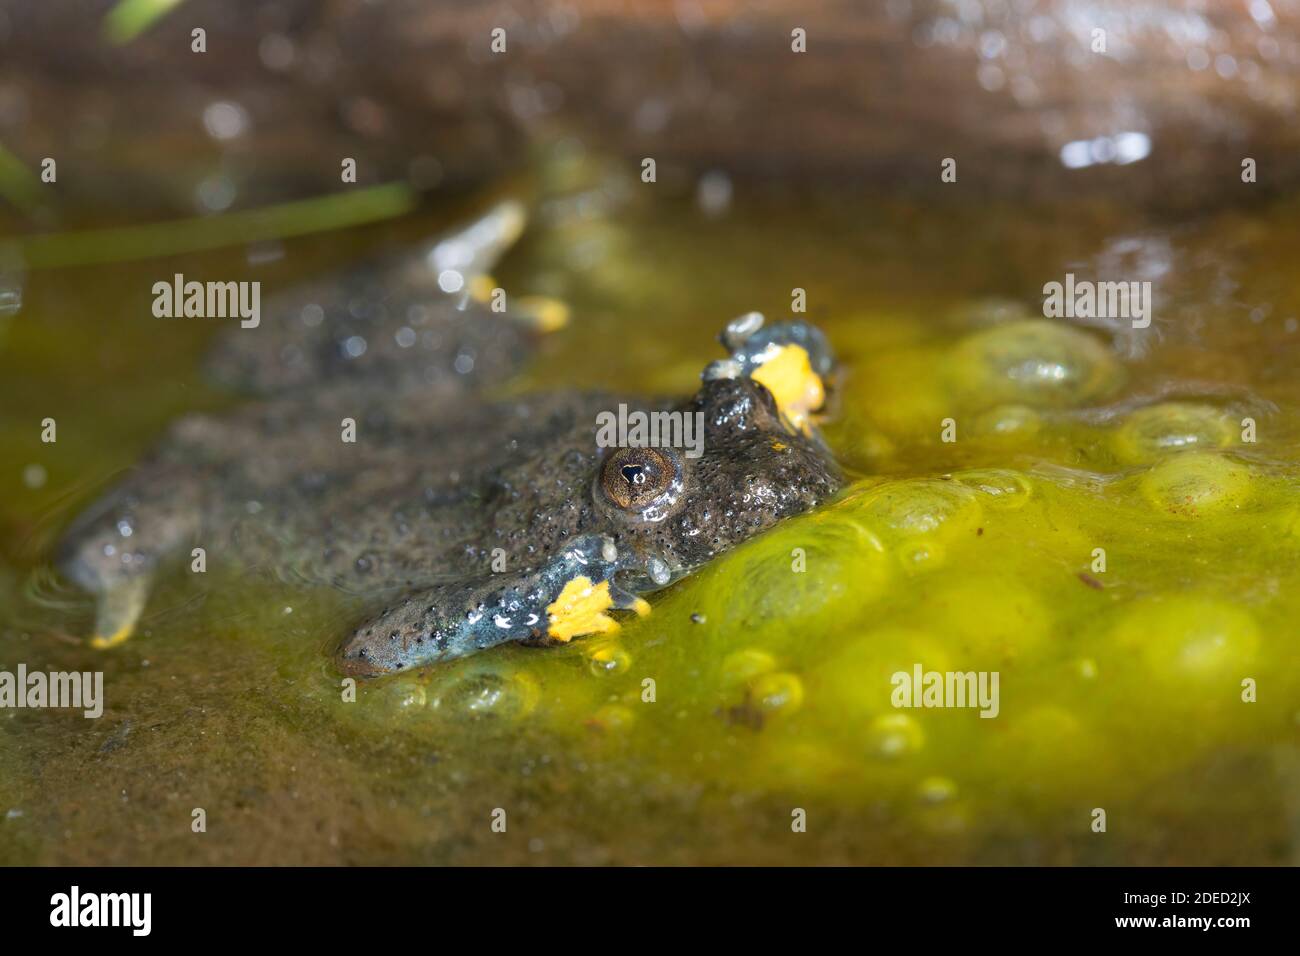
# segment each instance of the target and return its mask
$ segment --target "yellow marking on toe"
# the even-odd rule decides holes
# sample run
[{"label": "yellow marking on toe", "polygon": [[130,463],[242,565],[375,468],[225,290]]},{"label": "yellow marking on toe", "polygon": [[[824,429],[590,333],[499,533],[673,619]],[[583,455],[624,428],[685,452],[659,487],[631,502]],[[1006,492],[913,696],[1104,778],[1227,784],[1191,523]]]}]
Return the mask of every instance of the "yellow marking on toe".
[{"label": "yellow marking on toe", "polygon": [[562,642],[567,642],[574,637],[594,633],[607,633],[619,628],[618,622],[603,613],[614,605],[607,580],[595,585],[587,576],[579,576],[570,580],[557,598],[547,609],[549,623],[548,636]]},{"label": "yellow marking on toe", "polygon": [[564,302],[550,297],[533,295],[520,297],[516,303],[517,312],[533,324],[535,328],[544,333],[554,332],[566,326],[570,318],[570,309]]},{"label": "yellow marking on toe", "polygon": [[631,609],[636,613],[638,617],[643,617],[648,616],[651,612],[651,607],[648,602],[641,598],[637,597],[632,605]]},{"label": "yellow marking on toe", "polygon": [[491,275],[484,273],[472,277],[468,284],[468,292],[471,299],[481,304],[489,304],[494,291],[498,287],[496,281]]},{"label": "yellow marking on toe", "polygon": [[[511,315],[543,333],[554,332],[566,326],[570,319],[570,309],[563,301],[547,296],[530,295],[517,297]],[[467,286],[469,298],[482,305],[491,306],[494,295],[500,286],[497,280],[491,275],[485,273],[471,277]]]},{"label": "yellow marking on toe", "polygon": [[769,390],[773,396],[780,413],[796,429],[808,434],[810,413],[821,407],[825,400],[825,387],[820,376],[812,369],[809,354],[803,347],[791,344],[778,347],[773,355],[753,372],[751,377]]},{"label": "yellow marking on toe", "polygon": [[132,633],[132,628],[128,626],[119,629],[111,635],[106,637],[101,635],[96,634],[90,639],[90,643],[93,648],[104,650],[117,646],[128,640]]}]

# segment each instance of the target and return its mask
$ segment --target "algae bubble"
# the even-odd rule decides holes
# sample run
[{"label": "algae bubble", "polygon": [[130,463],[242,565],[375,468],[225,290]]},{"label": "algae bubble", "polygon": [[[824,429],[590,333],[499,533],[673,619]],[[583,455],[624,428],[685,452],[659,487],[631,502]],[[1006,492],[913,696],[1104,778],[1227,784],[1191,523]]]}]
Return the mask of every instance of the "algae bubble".
[{"label": "algae bubble", "polygon": [[973,659],[991,663],[1010,660],[1035,651],[1049,642],[1055,620],[1047,604],[1037,592],[1018,581],[1012,567],[1003,574],[975,573],[942,584],[928,594],[925,602],[917,611],[917,618],[927,623],[932,632],[945,635]]},{"label": "algae bubble", "polygon": [[1054,408],[1072,407],[1101,399],[1117,390],[1124,380],[1123,369],[1105,345],[1092,335],[1054,321],[1035,319],[1013,322],[972,334],[959,343],[949,358],[950,381],[958,393],[979,407],[1007,405]]},{"label": "algae bubble", "polygon": [[540,689],[535,678],[525,672],[512,673],[507,670],[479,665],[470,665],[456,673],[435,677],[435,681],[426,691],[429,710],[458,718],[495,718],[509,720],[518,720],[530,714],[537,706],[540,696]]},{"label": "algae bubble", "polygon": [[882,542],[858,515],[847,513],[843,506],[833,506],[822,513],[791,520],[773,532],[748,543],[686,584],[680,594],[690,595],[691,609],[709,620],[729,620],[734,634],[753,644],[765,644],[768,650],[806,641],[808,636],[832,633],[844,622],[855,618],[887,591],[891,570]]},{"label": "algae bubble", "polygon": [[776,658],[768,652],[755,648],[746,648],[729,655],[723,659],[721,666],[721,682],[724,687],[744,686],[757,677],[777,669]]},{"label": "algae bubble", "polygon": [[868,631],[851,640],[836,654],[817,667],[810,679],[810,686],[818,701],[839,725],[865,726],[870,719],[892,711],[892,677],[899,672],[910,674],[918,662],[926,671],[945,672],[953,669],[952,655],[944,643],[932,634],[896,625],[891,625]]},{"label": "algae bubble", "polygon": [[799,710],[803,703],[804,697],[803,683],[797,675],[786,672],[763,674],[751,682],[749,690],[754,704],[763,714],[788,716]]},{"label": "algae bubble", "polygon": [[591,673],[600,676],[621,674],[627,671],[631,665],[632,659],[628,651],[616,643],[611,642],[597,643],[586,649],[588,662]]},{"label": "algae bubble", "polygon": [[1118,648],[1135,654],[1144,664],[1147,673],[1155,679],[1174,682],[1220,683],[1228,695],[1235,694],[1243,669],[1254,662],[1260,641],[1258,627],[1248,610],[1218,598],[1181,594],[1149,598],[1126,609],[1112,632],[1112,639]]},{"label": "algae bubble", "polygon": [[994,507],[1006,510],[1018,510],[1027,504],[1033,492],[1033,485],[1031,479],[1023,473],[1009,469],[987,468],[989,469],[973,469],[956,473],[952,476],[953,480],[986,496]]},{"label": "algae bubble", "polygon": [[888,761],[915,755],[921,751],[925,744],[925,735],[919,723],[910,715],[898,713],[882,714],[874,719],[869,726],[868,741],[868,753]]},{"label": "algae bubble", "polygon": [[907,537],[933,535],[942,540],[974,529],[979,523],[981,511],[977,496],[970,488],[940,479],[912,479],[868,488],[846,501],[858,508],[883,534],[893,537]]},{"label": "algae bubble", "polygon": [[1229,445],[1236,434],[1232,419],[1222,410],[1209,405],[1186,403],[1162,403],[1133,411],[1113,434],[1111,444],[1117,457],[1125,463],[1147,463],[1174,452],[1221,449]]},{"label": "algae bubble", "polygon": [[1162,461],[1141,477],[1140,486],[1142,494],[1154,508],[1180,517],[1191,518],[1238,509],[1249,501],[1253,493],[1254,476],[1250,468],[1217,454],[1202,452],[1188,452]]},{"label": "algae bubble", "polygon": [[1035,409],[1023,404],[1006,404],[993,407],[981,413],[975,420],[975,433],[988,437],[1006,440],[1014,439],[1027,441],[1037,436],[1044,424],[1041,414]]}]

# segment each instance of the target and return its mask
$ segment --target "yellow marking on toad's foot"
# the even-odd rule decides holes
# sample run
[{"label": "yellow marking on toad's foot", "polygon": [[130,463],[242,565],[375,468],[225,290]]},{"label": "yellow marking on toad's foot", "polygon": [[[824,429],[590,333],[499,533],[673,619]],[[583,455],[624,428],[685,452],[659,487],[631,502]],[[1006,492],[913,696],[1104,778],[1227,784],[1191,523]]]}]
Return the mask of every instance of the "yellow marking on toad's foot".
[{"label": "yellow marking on toad's foot", "polygon": [[614,604],[609,588],[609,582],[603,581],[595,585],[588,577],[580,575],[567,582],[561,593],[547,609],[549,625],[548,636],[562,642],[567,642],[576,636],[594,633],[605,633],[618,629],[618,622],[603,613]]},{"label": "yellow marking on toad's foot", "polygon": [[495,279],[486,272],[472,277],[469,281],[468,286],[469,297],[474,301],[483,305],[490,305],[493,294],[498,285]]},{"label": "yellow marking on toad's foot", "polygon": [[825,403],[825,386],[820,376],[813,370],[808,352],[799,345],[787,344],[776,348],[775,353],[751,373],[751,377],[768,389],[774,398],[779,412],[797,430],[809,435],[811,428],[810,415]]},{"label": "yellow marking on toad's foot", "polygon": [[[541,295],[527,295],[518,297],[509,315],[543,333],[550,333],[565,327],[569,322],[571,313],[568,305],[559,299]],[[499,284],[493,276],[485,273],[471,278],[467,286],[469,297],[481,305],[492,307]]]},{"label": "yellow marking on toad's foot", "polygon": [[555,601],[547,607],[548,625],[548,637],[561,642],[567,642],[575,637],[592,634],[609,633],[620,629],[618,622],[604,613],[611,608],[634,611],[640,618],[649,615],[651,608],[649,603],[640,597],[611,593],[610,582],[604,581],[593,584],[589,577],[580,575],[568,581]]},{"label": "yellow marking on toad's foot", "polygon": [[559,299],[538,295],[521,296],[516,303],[517,314],[530,323],[541,333],[551,333],[568,325],[570,318],[570,310],[568,305]]},{"label": "yellow marking on toad's foot", "polygon": [[94,648],[103,650],[118,646],[126,641],[132,635],[147,600],[149,581],[148,577],[137,577],[118,584],[101,595],[98,604],[94,632],[89,644]]},{"label": "yellow marking on toad's foot", "polygon": [[90,640],[90,644],[94,648],[102,650],[111,648],[119,645],[127,641],[133,632],[133,628],[129,627],[123,627],[110,635],[106,636],[98,634],[93,635]]}]

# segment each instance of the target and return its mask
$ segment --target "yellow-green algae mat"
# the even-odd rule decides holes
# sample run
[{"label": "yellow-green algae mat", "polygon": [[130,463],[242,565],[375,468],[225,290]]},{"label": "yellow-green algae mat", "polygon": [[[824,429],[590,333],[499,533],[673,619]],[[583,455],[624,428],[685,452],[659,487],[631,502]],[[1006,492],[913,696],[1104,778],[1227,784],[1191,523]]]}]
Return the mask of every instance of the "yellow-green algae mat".
[{"label": "yellow-green algae mat", "polygon": [[[0,720],[0,854],[3,862],[1086,862],[1286,862],[1293,859],[1300,795],[1297,741],[1300,515],[1295,374],[1274,374],[1252,391],[1230,334],[1217,325],[1207,350],[1164,347],[1121,361],[1107,335],[997,306],[949,316],[922,302],[913,313],[840,309],[825,324],[846,364],[827,438],[856,479],[836,501],[741,547],[653,600],[653,613],[610,634],[551,649],[505,648],[425,672],[359,684],[354,703],[328,658],[356,607],[347,597],[212,568],[201,592],[182,569],[163,582],[139,636],[118,652],[94,657],[72,634],[90,606],[42,571],[3,570],[1,603],[17,612],[0,634],[1,664],[105,670],[106,708],[99,722],[63,713],[6,712]],[[629,357],[625,312],[571,295],[589,324],[544,358],[535,385],[645,368],[635,384],[688,388],[726,301],[655,300],[650,288],[676,287],[696,266],[677,221],[637,238],[641,254],[615,259],[626,300],[644,295],[655,336]],[[50,395],[38,377],[4,393],[26,417],[3,421],[18,461],[37,458],[28,423],[49,412],[70,424],[95,393],[116,401],[136,445],[196,397],[147,376],[122,380],[157,329],[144,321],[105,333],[78,327],[100,364],[68,364],[66,392]],[[892,675],[922,670],[999,672],[998,712],[894,707]],[[130,463],[137,451],[87,435],[49,450],[51,473]],[[13,348],[47,373],[76,358],[15,326]],[[1248,353],[1260,368],[1295,369],[1259,328]],[[10,538],[49,542],[58,520],[20,526],[10,512]],[[44,292],[51,315],[63,296],[113,297],[101,284]],[[123,295],[157,271],[157,264],[113,273]],[[849,274],[849,265],[816,248],[825,273]],[[185,327],[188,359],[201,352],[201,339]],[[778,248],[777,236],[757,231],[754,247]],[[666,365],[655,342],[678,341]],[[139,390],[130,402],[111,383]],[[191,826],[202,807],[206,833]]]},{"label": "yellow-green algae mat", "polygon": [[[922,357],[932,374],[904,388],[868,367],[857,374],[872,383],[845,396],[905,434],[927,427],[992,456],[1012,457],[1018,443],[1071,442],[1087,447],[1101,470],[977,467],[897,481],[862,476],[835,502],[746,545],[656,600],[650,618],[556,652],[491,654],[376,687],[419,733],[446,734],[466,720],[492,719],[502,732],[537,726],[579,740],[594,755],[625,754],[656,773],[789,794],[794,819],[811,806],[868,806],[903,833],[956,838],[1025,813],[1096,833],[1102,809],[1108,826],[1132,829],[1121,808],[1215,749],[1288,734],[1297,701],[1295,622],[1300,616],[1300,513],[1294,471],[1252,453],[1252,409],[1170,400],[1117,410],[1101,424],[1069,413],[1069,409],[1115,396],[1123,387],[1123,370],[1094,337],[1047,320],[1020,320],[972,334],[950,351]],[[998,712],[895,707],[893,674],[924,672],[999,672]],[[889,435],[863,432],[870,454],[880,455]],[[946,420],[934,412],[941,407],[969,412]],[[879,360],[900,374],[898,353]]]}]

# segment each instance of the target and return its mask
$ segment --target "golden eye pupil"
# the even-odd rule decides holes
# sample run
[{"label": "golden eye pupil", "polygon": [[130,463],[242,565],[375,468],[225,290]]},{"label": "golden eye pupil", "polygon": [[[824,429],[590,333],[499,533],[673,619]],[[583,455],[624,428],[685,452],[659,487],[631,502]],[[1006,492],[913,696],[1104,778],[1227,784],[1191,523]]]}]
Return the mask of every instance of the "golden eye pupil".
[{"label": "golden eye pupil", "polygon": [[624,465],[621,469],[621,473],[625,481],[632,485],[637,485],[644,484],[646,480],[646,476],[644,467],[640,465]]}]

